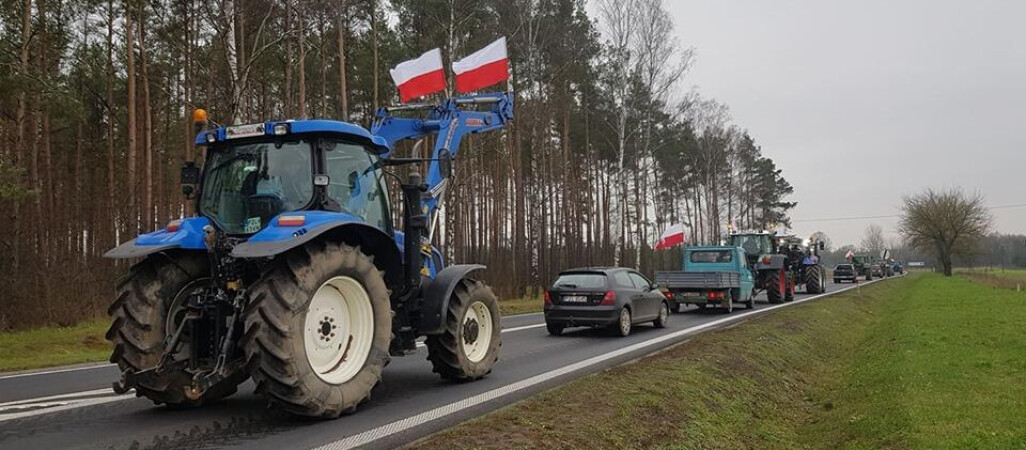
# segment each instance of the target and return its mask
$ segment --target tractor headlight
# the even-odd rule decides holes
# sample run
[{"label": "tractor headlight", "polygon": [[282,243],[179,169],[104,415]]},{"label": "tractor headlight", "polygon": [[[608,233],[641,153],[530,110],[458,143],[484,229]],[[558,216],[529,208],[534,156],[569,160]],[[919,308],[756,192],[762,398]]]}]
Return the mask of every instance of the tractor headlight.
[{"label": "tractor headlight", "polygon": [[213,143],[216,141],[217,137],[215,133],[215,131],[208,131],[205,136],[206,142],[209,143]]},{"label": "tractor headlight", "polygon": [[286,135],[289,131],[289,127],[287,123],[278,123],[273,126],[274,135],[279,136]]}]

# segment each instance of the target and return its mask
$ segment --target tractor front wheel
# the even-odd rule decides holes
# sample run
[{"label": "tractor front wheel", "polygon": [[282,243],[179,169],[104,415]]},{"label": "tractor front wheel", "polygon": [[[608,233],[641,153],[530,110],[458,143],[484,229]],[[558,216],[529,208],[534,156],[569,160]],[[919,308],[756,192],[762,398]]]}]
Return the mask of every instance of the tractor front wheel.
[{"label": "tractor front wheel", "polygon": [[443,379],[459,381],[470,381],[482,378],[491,372],[492,368],[497,360],[501,339],[500,313],[496,296],[485,283],[470,279],[463,279],[456,287],[449,301],[445,319],[445,325],[441,334],[429,336],[425,342],[428,349],[428,360],[432,363],[434,372],[438,373]]},{"label": "tractor front wheel", "polygon": [[[177,330],[185,315],[185,303],[189,295],[202,291],[209,284],[209,273],[206,254],[153,254],[132,267],[117,289],[118,297],[108,309],[113,321],[105,337],[115,345],[110,359],[122,372],[131,374],[156,368],[165,350],[165,345]],[[186,324],[177,351],[165,366],[170,367],[161,373],[139,378],[133,385],[137,395],[145,397],[156,403],[176,407],[198,406],[233,394],[247,377],[243,370],[238,370],[209,388],[200,397],[190,395],[194,376],[173,362],[189,359],[190,327]]]},{"label": "tractor front wheel", "polygon": [[369,399],[372,388],[380,382],[382,370],[389,361],[388,349],[392,333],[389,294],[382,275],[369,257],[356,247],[319,241],[304,245],[278,258],[252,287],[250,304],[246,307],[243,344],[248,360],[247,365],[259,391],[273,403],[294,414],[313,417],[332,418],[355,411],[358,405]]}]

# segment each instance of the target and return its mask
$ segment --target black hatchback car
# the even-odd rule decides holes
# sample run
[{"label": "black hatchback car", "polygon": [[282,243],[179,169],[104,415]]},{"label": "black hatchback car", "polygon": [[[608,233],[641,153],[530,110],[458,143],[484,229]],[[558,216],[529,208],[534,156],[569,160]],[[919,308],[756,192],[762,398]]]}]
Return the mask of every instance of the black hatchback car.
[{"label": "black hatchback car", "polygon": [[833,271],[833,279],[835,284],[845,281],[856,282],[857,274],[853,265],[851,264],[837,264]]},{"label": "black hatchback car", "polygon": [[604,268],[583,268],[564,271],[557,278],[550,289],[544,292],[544,312],[546,325],[550,334],[559,336],[566,327],[585,326],[607,326],[613,329],[621,336],[629,335],[633,324],[649,322],[660,328],[665,327],[670,312],[664,295],[655,284],[636,271],[624,268]]}]

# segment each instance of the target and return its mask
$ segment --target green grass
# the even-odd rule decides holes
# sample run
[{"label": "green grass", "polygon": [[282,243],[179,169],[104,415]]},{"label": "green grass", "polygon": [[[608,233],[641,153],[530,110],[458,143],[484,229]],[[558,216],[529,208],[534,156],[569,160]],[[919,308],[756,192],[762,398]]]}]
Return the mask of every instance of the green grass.
[{"label": "green grass", "polygon": [[0,333],[0,372],[47,367],[79,363],[105,361],[111,354],[111,344],[103,338],[110,322],[103,320],[94,320],[71,327],[47,327],[24,331]]},{"label": "green grass", "polygon": [[996,287],[1019,290],[1026,289],[1026,269],[981,268],[975,268],[973,269],[957,269],[954,273],[974,281]]},{"label": "green grass", "polygon": [[500,311],[503,316],[537,312],[541,312],[543,307],[543,301],[541,297],[537,296],[526,296],[516,299],[509,299],[511,300],[500,299],[499,303]]},{"label": "green grass", "polygon": [[1021,325],[1026,319],[1026,301],[1014,292],[982,286],[963,279],[924,274],[876,284],[828,299],[778,311],[727,330],[704,334],[667,351],[572,382],[414,444],[414,448],[662,448],[668,449],[923,448],[1026,448],[1026,344]]},{"label": "green grass", "polygon": [[[71,327],[47,327],[23,331],[0,333],[0,372],[41,368],[71,364],[105,361],[110,356],[111,348],[110,343],[103,338],[109,324],[108,320],[95,320]],[[500,310],[503,315],[508,315],[542,311],[542,300],[538,297],[526,297],[517,299],[499,301]]]}]

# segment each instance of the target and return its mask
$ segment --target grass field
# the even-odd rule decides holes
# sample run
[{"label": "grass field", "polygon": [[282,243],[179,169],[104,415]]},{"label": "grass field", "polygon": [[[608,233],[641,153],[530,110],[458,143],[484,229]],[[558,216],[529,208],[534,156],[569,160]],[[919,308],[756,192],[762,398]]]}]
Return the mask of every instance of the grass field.
[{"label": "grass field", "polygon": [[94,320],[72,327],[46,327],[25,331],[0,333],[0,372],[89,362],[106,361],[112,351],[109,342],[103,338],[110,322],[103,320]]},{"label": "grass field", "polygon": [[957,269],[955,273],[977,282],[996,287],[1011,289],[1026,289],[1026,269],[979,268],[975,269]]},{"label": "grass field", "polygon": [[825,448],[862,449],[1026,448],[1026,340],[1021,329],[1026,317],[1026,300],[1012,291],[983,286],[958,277],[947,279],[932,273],[865,286],[860,293],[850,293],[776,312],[728,330],[704,334],[667,351],[578,380],[414,444],[414,448],[565,448],[768,449]]},{"label": "grass field", "polygon": [[[111,351],[110,343],[103,338],[110,323],[106,320],[94,320],[72,327],[47,327],[24,331],[0,333],[0,372],[40,368],[71,364],[106,361]],[[500,309],[503,315],[509,315],[541,311],[542,301],[540,297],[526,297],[517,299],[500,301]]]}]

